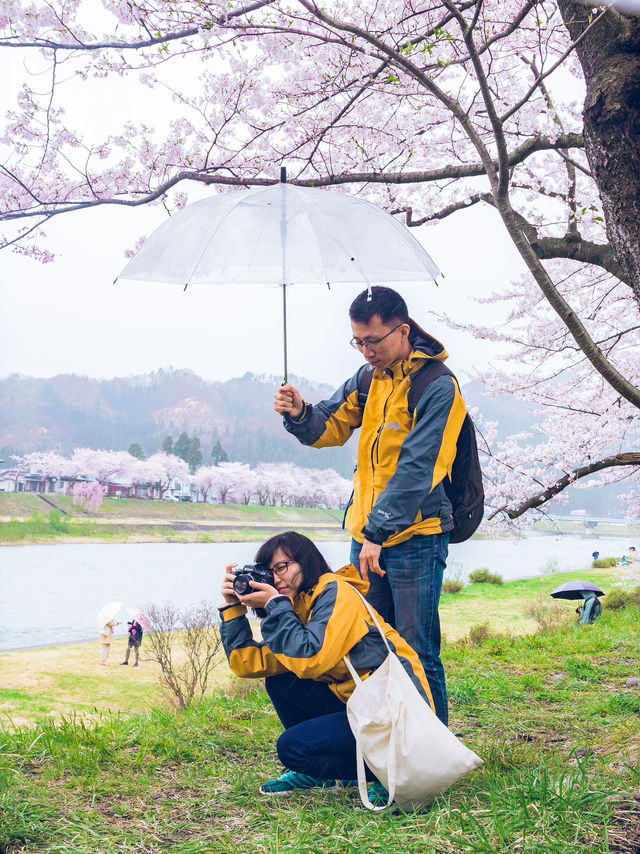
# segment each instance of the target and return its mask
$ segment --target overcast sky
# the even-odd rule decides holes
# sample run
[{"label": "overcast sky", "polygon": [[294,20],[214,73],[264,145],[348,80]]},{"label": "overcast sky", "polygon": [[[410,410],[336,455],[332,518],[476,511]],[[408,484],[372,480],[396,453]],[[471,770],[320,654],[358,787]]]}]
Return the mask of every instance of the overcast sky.
[{"label": "overcast sky", "polygon": [[[112,283],[126,262],[124,251],[163,220],[162,210],[120,209],[87,211],[62,216],[48,227],[50,247],[60,252],[59,259],[45,266],[7,250],[0,250],[0,374],[21,373],[42,378],[69,371],[104,378],[145,373],[161,367],[189,368],[208,380],[223,380],[249,372],[278,375],[282,372],[282,307],[280,290],[263,286],[190,286],[185,293],[180,286],[129,282]],[[472,298],[505,284],[522,269],[522,263],[491,212],[477,208],[432,228],[413,230],[446,275],[439,286],[429,283],[399,287],[414,318],[444,343],[450,353],[449,366],[463,377],[474,367],[482,368],[494,357],[495,349],[447,328],[433,315],[445,311],[455,317],[491,323],[499,320],[495,307],[479,306]],[[356,369],[362,358],[347,345],[351,335],[347,310],[359,288],[288,287],[289,372],[337,385]]]},{"label": "overcast sky", "polygon": [[[250,371],[278,376],[282,373],[282,339],[281,294],[277,288],[190,286],[185,293],[180,286],[114,281],[126,263],[125,252],[166,218],[163,208],[102,208],[59,216],[46,226],[48,237],[45,245],[60,256],[45,266],[6,249],[0,251],[0,377],[14,372],[46,378],[66,371],[104,378],[145,373],[163,367],[187,368],[210,380],[224,380]],[[438,287],[433,282],[398,288],[407,300],[411,315],[446,346],[450,353],[449,366],[464,379],[474,367],[485,368],[495,356],[496,348],[450,330],[433,316],[445,311],[461,320],[476,320],[488,325],[500,323],[499,308],[479,306],[473,298],[503,287],[524,267],[493,210],[478,205],[432,227],[412,230],[446,276]],[[360,288],[294,286],[288,288],[289,372],[337,386],[359,366],[362,357],[348,346],[351,333],[346,310]],[[94,142],[121,125],[124,111],[152,122],[154,115],[164,115],[148,90],[109,80],[82,86],[72,81],[67,84],[67,112],[71,126],[81,114],[87,134]],[[5,51],[0,68],[5,81],[19,82],[24,66],[34,69],[37,56]],[[0,89],[0,115],[15,104],[17,86]],[[190,199],[212,191],[191,185]]]}]

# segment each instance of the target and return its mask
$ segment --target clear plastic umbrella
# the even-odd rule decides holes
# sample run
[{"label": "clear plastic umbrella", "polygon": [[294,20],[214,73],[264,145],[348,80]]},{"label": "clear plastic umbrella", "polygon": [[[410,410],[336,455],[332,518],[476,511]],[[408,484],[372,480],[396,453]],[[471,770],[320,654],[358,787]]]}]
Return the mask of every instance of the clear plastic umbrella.
[{"label": "clear plastic umbrella", "polygon": [[341,192],[300,187],[286,183],[286,175],[282,169],[281,182],[267,187],[221,194],[189,205],[155,230],[121,272],[119,279],[177,283],[185,288],[191,284],[264,284],[281,286],[283,295],[284,357],[285,382],[287,375],[286,287],[293,284],[356,285],[387,284],[434,280],[441,274],[436,264],[404,225],[376,205]]},{"label": "clear plastic umbrella", "polygon": [[122,602],[113,602],[106,605],[99,611],[97,619],[97,627],[99,631],[106,625],[106,623],[114,619],[122,606]]}]

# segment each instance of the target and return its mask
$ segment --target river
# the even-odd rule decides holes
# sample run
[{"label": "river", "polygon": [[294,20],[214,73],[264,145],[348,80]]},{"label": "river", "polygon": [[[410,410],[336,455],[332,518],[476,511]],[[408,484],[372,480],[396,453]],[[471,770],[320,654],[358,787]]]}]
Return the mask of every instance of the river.
[{"label": "river", "polygon": [[[142,608],[149,602],[171,602],[180,606],[206,599],[219,601],[219,589],[225,565],[251,561],[258,543],[181,544],[177,543],[138,544],[74,544],[34,545],[0,548],[0,651],[78,641],[97,638],[96,617],[100,608],[110,601],[122,601],[125,607]],[[448,576],[464,579],[474,569],[485,567],[509,580],[538,576],[547,572],[589,569],[592,551],[597,549],[602,556],[621,556],[631,544],[622,538],[530,536],[520,540],[473,540],[450,547]],[[337,568],[348,561],[349,542],[324,542],[317,544],[332,567]],[[119,626],[116,634],[126,634],[123,626]]]}]

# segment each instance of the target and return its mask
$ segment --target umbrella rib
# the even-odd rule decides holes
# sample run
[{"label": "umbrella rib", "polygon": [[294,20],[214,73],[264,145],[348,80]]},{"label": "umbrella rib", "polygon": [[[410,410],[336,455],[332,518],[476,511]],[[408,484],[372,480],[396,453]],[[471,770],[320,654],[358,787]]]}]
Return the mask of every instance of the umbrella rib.
[{"label": "umbrella rib", "polygon": [[199,264],[213,239],[218,231],[240,204],[250,196],[252,197],[259,194],[268,188],[261,188],[257,190],[248,190],[244,195],[241,190],[238,195],[243,197],[235,201],[206,239],[201,252],[193,265],[190,273],[185,284],[185,290],[187,285],[191,283],[191,280]]}]

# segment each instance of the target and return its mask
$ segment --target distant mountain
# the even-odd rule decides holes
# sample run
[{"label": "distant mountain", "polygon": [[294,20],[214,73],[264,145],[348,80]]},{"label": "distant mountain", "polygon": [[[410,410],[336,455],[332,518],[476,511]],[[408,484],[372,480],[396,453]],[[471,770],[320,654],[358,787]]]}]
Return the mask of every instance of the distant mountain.
[{"label": "distant mountain", "polygon": [[[352,475],[357,443],[351,442],[344,448],[318,450],[305,448],[283,431],[280,419],[273,410],[273,395],[280,382],[279,378],[249,373],[226,382],[207,382],[189,370],[160,369],[148,375],[102,380],[66,374],[43,380],[15,374],[0,380],[0,458],[8,459],[10,455],[51,449],[67,455],[76,447],[83,446],[113,450],[125,449],[137,441],[148,455],[158,450],[167,434],[176,439],[182,431],[200,437],[203,453],[203,463],[207,463],[212,446],[219,440],[231,459],[251,463],[287,460],[311,467],[332,467],[345,476]],[[514,397],[490,398],[484,395],[480,383],[472,382],[463,386],[463,393],[470,408],[477,408],[485,420],[498,421],[500,436],[526,429],[536,418],[528,407]],[[333,387],[293,376],[291,380],[311,402],[330,396]]]},{"label": "distant mountain", "polygon": [[[147,455],[159,450],[165,437],[170,434],[175,441],[182,431],[200,437],[204,464],[210,463],[210,450],[218,440],[231,459],[255,465],[260,462],[289,461],[309,467],[322,468],[331,467],[348,477],[352,474],[356,444],[347,447],[317,450],[304,447],[283,430],[280,417],[273,411],[273,395],[280,382],[278,378],[250,374],[224,382],[208,382],[187,370],[160,370],[148,375],[101,380],[75,375],[60,375],[47,380],[13,375],[0,380],[0,458],[9,461],[12,454],[22,454],[36,450],[55,450],[66,455],[79,446],[116,450],[126,449],[134,442],[139,443]],[[293,376],[290,380],[312,401],[328,397],[335,389]]]}]

